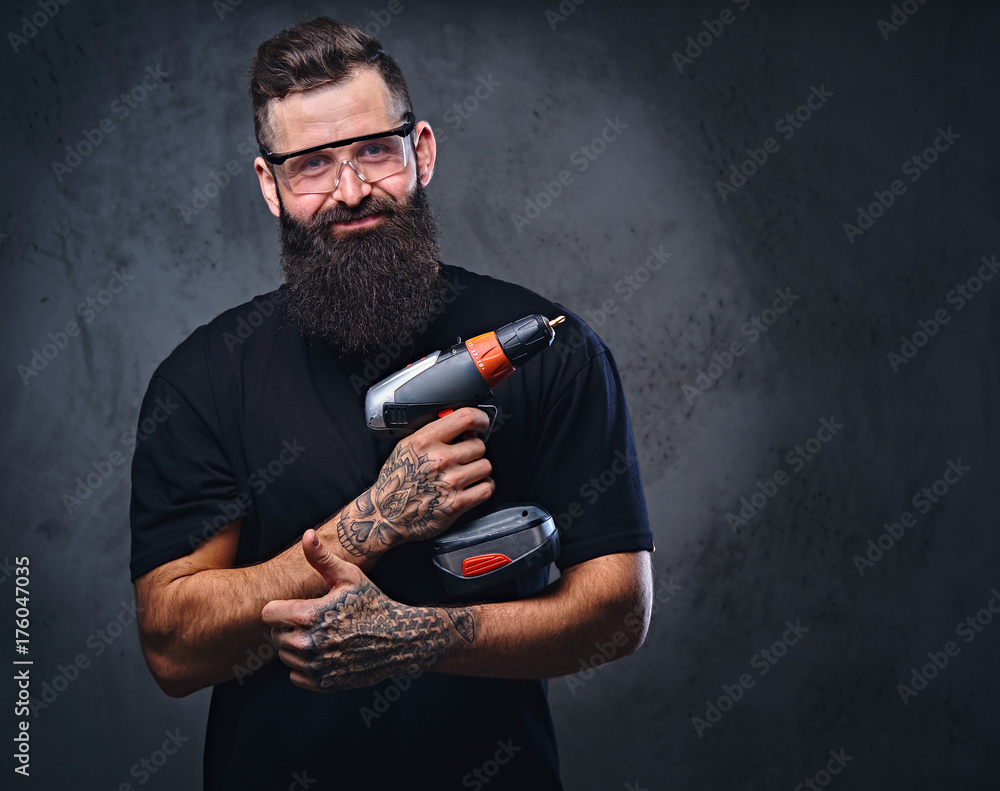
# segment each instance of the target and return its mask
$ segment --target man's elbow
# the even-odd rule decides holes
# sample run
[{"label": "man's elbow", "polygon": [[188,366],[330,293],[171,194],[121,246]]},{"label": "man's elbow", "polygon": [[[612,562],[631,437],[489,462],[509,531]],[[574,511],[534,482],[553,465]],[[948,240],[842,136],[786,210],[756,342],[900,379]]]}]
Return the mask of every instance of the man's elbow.
[{"label": "man's elbow", "polygon": [[639,650],[644,643],[650,623],[652,603],[650,596],[638,601],[633,601],[623,619],[625,627],[622,631],[624,638],[621,650],[621,657],[628,656]]},{"label": "man's elbow", "polygon": [[601,561],[606,568],[594,568],[600,575],[604,596],[600,621],[603,625],[604,640],[610,640],[614,647],[614,658],[619,659],[634,653],[644,644],[651,618],[653,599],[651,566],[648,551],[611,556]]},{"label": "man's elbow", "polygon": [[157,684],[164,693],[172,698],[182,698],[202,689],[206,686],[199,684],[182,672],[176,671],[172,667],[153,670],[154,665],[150,664],[150,669]]},{"label": "man's elbow", "polygon": [[641,552],[624,556],[631,561],[628,571],[628,584],[622,587],[630,593],[618,606],[626,611],[621,615],[624,625],[625,643],[622,647],[622,656],[627,656],[636,652],[644,643],[650,624],[653,601],[653,590],[651,560],[648,552]]},{"label": "man's elbow", "polygon": [[173,698],[183,698],[207,686],[194,677],[189,663],[179,660],[177,648],[171,650],[169,638],[163,635],[153,636],[147,633],[140,632],[140,641],[147,666],[156,683],[165,694]]}]

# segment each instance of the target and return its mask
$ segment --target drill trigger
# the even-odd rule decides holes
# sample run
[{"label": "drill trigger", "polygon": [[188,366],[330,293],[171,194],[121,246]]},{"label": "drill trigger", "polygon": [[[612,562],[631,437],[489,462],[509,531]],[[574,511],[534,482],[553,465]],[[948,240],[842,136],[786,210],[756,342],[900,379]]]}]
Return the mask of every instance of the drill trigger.
[{"label": "drill trigger", "polygon": [[499,412],[498,408],[494,405],[486,404],[484,405],[477,405],[477,408],[487,413],[490,420],[489,426],[485,432],[477,432],[475,436],[479,438],[485,443],[488,439],[492,431],[498,416]]}]

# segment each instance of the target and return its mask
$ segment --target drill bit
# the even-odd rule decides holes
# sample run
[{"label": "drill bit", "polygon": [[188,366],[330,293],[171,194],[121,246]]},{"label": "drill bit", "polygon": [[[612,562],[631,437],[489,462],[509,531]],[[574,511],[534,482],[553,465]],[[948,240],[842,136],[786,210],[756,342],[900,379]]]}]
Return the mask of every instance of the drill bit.
[{"label": "drill bit", "polygon": [[547,320],[549,327],[553,327],[565,321],[565,316],[561,315],[551,320]]}]

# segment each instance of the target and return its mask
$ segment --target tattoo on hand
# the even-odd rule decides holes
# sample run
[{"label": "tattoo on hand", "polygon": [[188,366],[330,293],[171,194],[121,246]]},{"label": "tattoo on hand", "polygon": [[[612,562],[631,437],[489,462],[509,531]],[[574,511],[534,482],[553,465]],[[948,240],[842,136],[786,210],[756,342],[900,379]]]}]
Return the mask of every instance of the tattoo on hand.
[{"label": "tattoo on hand", "polygon": [[469,644],[475,640],[475,619],[471,608],[448,609],[405,606],[390,599],[370,582],[359,587],[345,590],[334,601],[325,603],[308,635],[314,657],[309,663],[309,670],[322,689],[349,689],[373,685],[391,676],[431,668],[454,643],[456,634]]},{"label": "tattoo on hand", "polygon": [[371,552],[383,550],[390,546],[402,536],[419,540],[432,534],[436,516],[451,502],[453,495],[437,478],[435,460],[426,455],[418,456],[409,444],[396,446],[383,467],[375,484],[356,499],[354,505],[359,518],[353,520],[345,513],[341,514],[338,524],[338,536],[343,546],[355,557],[367,557]]}]

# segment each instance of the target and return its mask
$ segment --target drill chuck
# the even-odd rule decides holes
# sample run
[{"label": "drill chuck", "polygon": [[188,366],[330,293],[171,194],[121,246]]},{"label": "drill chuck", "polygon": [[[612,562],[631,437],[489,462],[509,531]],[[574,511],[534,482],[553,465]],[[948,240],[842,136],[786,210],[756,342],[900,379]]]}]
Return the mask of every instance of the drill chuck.
[{"label": "drill chuck", "polygon": [[511,323],[497,330],[496,334],[507,358],[515,368],[530,359],[549,346],[554,338],[555,333],[553,327],[547,319],[540,315],[534,314]]}]

